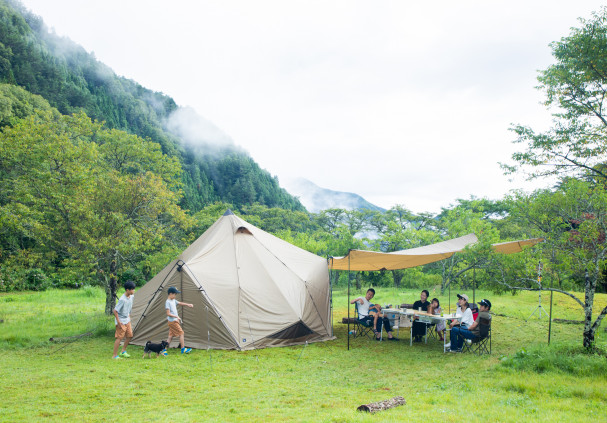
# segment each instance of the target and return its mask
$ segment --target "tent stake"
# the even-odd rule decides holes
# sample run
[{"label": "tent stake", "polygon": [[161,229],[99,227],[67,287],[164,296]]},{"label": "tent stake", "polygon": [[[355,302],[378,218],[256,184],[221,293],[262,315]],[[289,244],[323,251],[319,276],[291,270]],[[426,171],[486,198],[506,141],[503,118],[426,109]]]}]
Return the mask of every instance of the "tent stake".
[{"label": "tent stake", "polygon": [[302,349],[298,358],[296,362],[296,364],[298,363],[300,359],[303,354],[304,351],[308,344],[308,341],[305,341],[304,347]]},{"label": "tent stake", "polygon": [[210,338],[209,311],[208,305],[204,307],[206,307],[207,317],[207,349],[209,356],[210,366],[211,371],[212,369],[212,362],[210,344]]}]

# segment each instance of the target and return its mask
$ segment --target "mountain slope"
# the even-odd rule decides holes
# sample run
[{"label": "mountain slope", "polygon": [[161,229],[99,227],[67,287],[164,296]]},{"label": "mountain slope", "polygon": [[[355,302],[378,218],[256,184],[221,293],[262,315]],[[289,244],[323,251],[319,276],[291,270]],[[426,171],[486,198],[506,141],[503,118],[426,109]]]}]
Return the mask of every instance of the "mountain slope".
[{"label": "mountain slope", "polygon": [[319,187],[307,179],[301,178],[296,178],[289,180],[283,181],[283,184],[290,193],[298,197],[307,210],[314,213],[331,208],[340,208],[349,210],[360,209],[382,211],[386,210],[369,202],[359,195],[352,193],[331,190]]},{"label": "mountain slope", "polygon": [[[133,81],[116,75],[112,70],[71,40],[49,33],[41,18],[32,14],[16,0],[0,0],[0,81],[20,86],[32,93],[43,97],[63,114],[70,114],[81,110],[94,119],[106,122],[107,127],[125,130],[160,144],[164,153],[179,158],[183,169],[184,196],[181,206],[194,212],[215,201],[227,201],[237,207],[255,202],[268,206],[296,210],[305,210],[300,202],[279,186],[277,179],[264,170],[244,151],[233,144],[229,137],[206,133],[194,143],[184,141],[184,135],[173,123],[176,114],[183,118],[182,108],[178,107],[171,97],[148,89]],[[185,113],[195,126],[206,120],[191,113]]]}]

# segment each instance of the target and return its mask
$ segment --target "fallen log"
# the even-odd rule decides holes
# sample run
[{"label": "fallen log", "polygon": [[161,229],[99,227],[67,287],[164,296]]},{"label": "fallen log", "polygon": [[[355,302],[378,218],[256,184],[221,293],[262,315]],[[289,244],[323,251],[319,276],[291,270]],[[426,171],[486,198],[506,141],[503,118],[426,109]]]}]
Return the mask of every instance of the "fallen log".
[{"label": "fallen log", "polygon": [[578,324],[584,324],[584,321],[573,320],[561,319],[553,319],[553,322],[558,323]]},{"label": "fallen log", "polygon": [[392,408],[406,404],[406,400],[402,396],[398,396],[393,398],[377,402],[362,405],[357,408],[358,411],[363,411],[368,412],[372,414],[380,411]]}]

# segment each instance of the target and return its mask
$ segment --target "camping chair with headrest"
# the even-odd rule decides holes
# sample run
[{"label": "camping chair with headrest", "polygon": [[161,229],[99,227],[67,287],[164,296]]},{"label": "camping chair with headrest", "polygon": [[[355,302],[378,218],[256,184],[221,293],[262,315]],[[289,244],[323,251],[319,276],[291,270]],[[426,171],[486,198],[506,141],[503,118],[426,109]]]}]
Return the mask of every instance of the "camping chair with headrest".
[{"label": "camping chair with headrest", "polygon": [[487,354],[491,354],[491,319],[480,318],[479,323],[479,330],[480,336],[474,338],[469,345],[464,339],[462,350],[463,352],[470,351],[478,355]]},{"label": "camping chair with headrest", "polygon": [[355,304],[356,318],[354,322],[354,337],[366,336],[370,338],[375,338],[374,330],[373,325],[373,321],[359,320],[360,317],[358,307],[358,303],[356,300]]},{"label": "camping chair with headrest", "polygon": [[470,308],[473,315],[473,319],[474,321],[476,320],[479,313],[479,309],[477,304],[475,303],[470,303]]}]

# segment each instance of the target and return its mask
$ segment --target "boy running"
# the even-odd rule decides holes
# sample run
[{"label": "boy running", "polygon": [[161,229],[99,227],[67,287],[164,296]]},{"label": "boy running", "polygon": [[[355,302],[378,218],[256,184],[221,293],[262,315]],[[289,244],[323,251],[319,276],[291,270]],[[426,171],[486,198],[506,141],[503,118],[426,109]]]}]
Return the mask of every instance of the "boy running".
[{"label": "boy running", "polygon": [[[181,293],[174,287],[169,287],[168,292],[168,298],[165,304],[169,329],[168,341],[170,346],[171,341],[174,336],[179,336],[180,341],[181,353],[186,354],[191,352],[191,348],[185,348],[184,337],[184,332],[180,324],[182,320],[179,316],[177,310],[177,305],[193,307],[193,304],[176,301],[176,294]],[[166,349],[163,355],[167,355]]]}]

